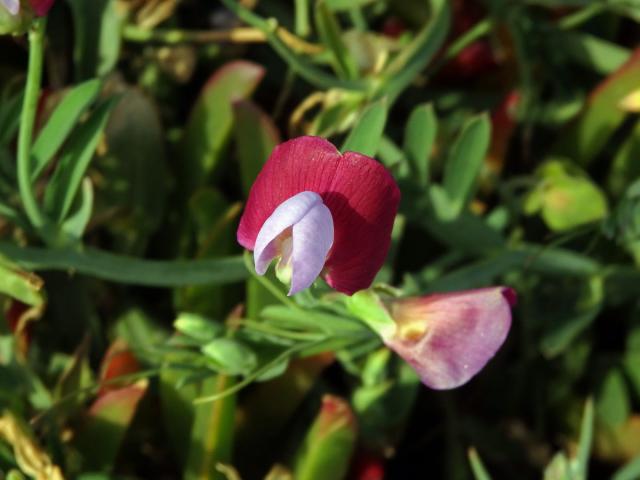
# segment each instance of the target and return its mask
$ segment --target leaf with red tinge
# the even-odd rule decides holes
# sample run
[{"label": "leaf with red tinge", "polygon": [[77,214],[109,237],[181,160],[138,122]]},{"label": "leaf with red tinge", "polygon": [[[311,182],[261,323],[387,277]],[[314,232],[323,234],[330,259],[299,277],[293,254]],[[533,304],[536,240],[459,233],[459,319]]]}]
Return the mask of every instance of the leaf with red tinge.
[{"label": "leaf with red tinge", "polygon": [[83,470],[110,470],[113,466],[115,460],[127,430],[132,421],[138,406],[148,387],[148,380],[143,379],[129,386],[106,392],[97,399],[90,408],[84,424],[80,429],[75,441],[76,446],[83,456]]},{"label": "leaf with red tinge", "polygon": [[114,381],[119,377],[128,375],[140,371],[140,365],[134,354],[130,351],[126,342],[121,339],[116,339],[111,345],[107,351],[102,361],[100,372],[100,380],[104,382],[99,393],[99,397],[110,391],[120,388],[122,385]]},{"label": "leaf with red tinge", "polygon": [[559,142],[553,150],[556,155],[568,157],[585,165],[590,163],[597,156],[627,115],[625,109],[621,108],[620,103],[632,92],[637,89],[640,72],[640,48],[635,50],[631,58],[619,69],[603,81],[591,94],[585,109],[579,119],[565,134],[560,136]]},{"label": "leaf with red tinge", "polygon": [[230,136],[233,124],[233,116],[232,107],[233,103],[249,97],[262,79],[266,70],[260,65],[246,61],[235,61],[229,63],[217,70],[204,86],[190,116],[184,135],[183,141],[184,191],[189,192],[203,183],[219,162],[222,152]]}]

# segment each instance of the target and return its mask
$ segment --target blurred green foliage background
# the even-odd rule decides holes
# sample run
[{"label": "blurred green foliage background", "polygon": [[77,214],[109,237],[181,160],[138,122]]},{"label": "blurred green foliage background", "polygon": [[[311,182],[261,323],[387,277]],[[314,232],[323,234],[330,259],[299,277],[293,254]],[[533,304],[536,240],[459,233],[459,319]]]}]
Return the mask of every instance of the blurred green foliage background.
[{"label": "blurred green foliage background", "polygon": [[[8,479],[238,479],[524,479],[567,480],[640,478],[640,54],[640,1],[630,0],[57,0],[46,19],[25,19],[28,31],[0,37],[0,339],[0,472]],[[250,186],[275,144],[302,134],[328,137],[340,148],[375,156],[395,175],[403,196],[389,257],[377,280],[379,288],[406,296],[504,284],[519,293],[512,331],[499,355],[469,384],[453,392],[432,392],[347,309],[343,299],[321,283],[289,300],[273,277],[256,279],[234,236]]]}]

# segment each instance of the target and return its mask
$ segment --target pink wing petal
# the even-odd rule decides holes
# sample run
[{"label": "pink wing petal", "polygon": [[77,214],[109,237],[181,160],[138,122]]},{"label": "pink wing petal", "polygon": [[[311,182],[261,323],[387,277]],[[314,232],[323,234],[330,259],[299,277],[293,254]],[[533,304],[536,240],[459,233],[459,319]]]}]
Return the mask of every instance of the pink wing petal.
[{"label": "pink wing petal", "polygon": [[446,294],[433,295],[397,301],[392,306],[392,315],[398,325],[398,330],[393,337],[385,340],[386,344],[413,366],[424,384],[435,389],[451,389],[464,384],[480,371],[495,354],[505,340],[511,325],[511,306],[515,305],[516,295],[512,289],[505,287],[494,287]]},{"label": "pink wing petal", "polygon": [[265,221],[282,202],[302,191],[312,191],[319,194],[330,211],[334,222],[334,243],[326,263],[327,281],[336,290],[349,294],[369,286],[384,261],[390,245],[391,230],[400,199],[400,192],[392,177],[383,166],[373,159],[360,154],[349,152],[342,156],[331,143],[322,138],[305,136],[288,141],[276,147],[253,185],[237,234],[238,242],[246,248],[253,250],[257,235]]}]

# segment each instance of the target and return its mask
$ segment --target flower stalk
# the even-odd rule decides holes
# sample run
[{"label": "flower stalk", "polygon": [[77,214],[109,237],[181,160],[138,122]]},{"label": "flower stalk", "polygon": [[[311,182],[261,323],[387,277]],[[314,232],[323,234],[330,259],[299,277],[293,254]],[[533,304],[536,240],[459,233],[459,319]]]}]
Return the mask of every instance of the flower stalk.
[{"label": "flower stalk", "polygon": [[37,203],[31,180],[31,148],[41,83],[44,51],[44,37],[46,25],[46,18],[39,18],[34,21],[29,33],[29,57],[24,99],[22,107],[18,140],[17,161],[17,172],[19,192],[26,213],[31,223],[37,230],[41,230],[45,223],[45,219]]}]

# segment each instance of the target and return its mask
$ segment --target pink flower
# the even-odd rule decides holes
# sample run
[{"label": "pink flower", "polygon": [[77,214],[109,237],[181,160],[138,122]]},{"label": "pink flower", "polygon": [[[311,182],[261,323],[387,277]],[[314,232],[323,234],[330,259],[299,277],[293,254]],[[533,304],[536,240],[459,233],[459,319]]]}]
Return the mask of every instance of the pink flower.
[{"label": "pink flower", "polygon": [[392,301],[388,307],[388,312],[395,322],[396,328],[383,330],[382,335],[385,344],[406,360],[416,371],[425,385],[435,389],[450,389],[463,385],[479,372],[495,354],[505,341],[511,325],[511,308],[516,302],[516,294],[513,289],[501,286],[443,294],[437,294]]},{"label": "pink flower", "polygon": [[393,178],[379,162],[359,153],[347,152],[343,155],[327,140],[317,137],[305,136],[288,141],[276,147],[253,185],[237,233],[238,242],[244,247],[254,252],[254,260],[257,273],[263,275],[273,259],[279,258],[277,269],[291,275],[290,295],[309,287],[321,273],[329,285],[339,291],[349,295],[359,290],[369,287],[384,261],[390,245],[390,236],[400,197],[400,192]]}]

